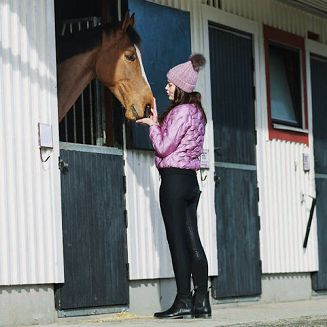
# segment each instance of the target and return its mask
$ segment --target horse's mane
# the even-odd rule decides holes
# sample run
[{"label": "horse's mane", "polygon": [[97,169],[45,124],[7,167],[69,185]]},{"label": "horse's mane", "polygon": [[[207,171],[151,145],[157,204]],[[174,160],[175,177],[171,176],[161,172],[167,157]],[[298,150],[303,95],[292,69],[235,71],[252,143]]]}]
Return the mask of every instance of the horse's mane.
[{"label": "horse's mane", "polygon": [[[56,47],[57,64],[62,62],[75,55],[83,53],[96,47],[100,45],[102,41],[102,33],[104,32],[109,35],[117,30],[119,25],[117,24],[106,24],[104,25],[100,25],[90,29],[78,32],[71,34],[67,34],[63,36],[57,36],[56,39],[57,49]],[[141,39],[139,35],[133,27],[129,26],[126,32],[132,44],[140,45]]]}]

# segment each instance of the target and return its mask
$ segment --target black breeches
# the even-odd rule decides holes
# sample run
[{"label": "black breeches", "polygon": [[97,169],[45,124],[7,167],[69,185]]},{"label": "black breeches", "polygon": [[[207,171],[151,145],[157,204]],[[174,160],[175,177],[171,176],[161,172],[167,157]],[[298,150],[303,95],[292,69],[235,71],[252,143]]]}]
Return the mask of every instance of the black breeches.
[{"label": "black breeches", "polygon": [[161,178],[160,195],[160,202],[161,210],[165,225],[167,238],[171,254],[173,266],[177,287],[177,293],[181,295],[188,295],[190,292],[190,279],[192,275],[194,287],[200,290],[206,291],[208,284],[208,266],[207,259],[200,240],[198,232],[197,219],[197,207],[200,195],[199,188],[195,172],[191,170],[172,168],[160,169]]}]

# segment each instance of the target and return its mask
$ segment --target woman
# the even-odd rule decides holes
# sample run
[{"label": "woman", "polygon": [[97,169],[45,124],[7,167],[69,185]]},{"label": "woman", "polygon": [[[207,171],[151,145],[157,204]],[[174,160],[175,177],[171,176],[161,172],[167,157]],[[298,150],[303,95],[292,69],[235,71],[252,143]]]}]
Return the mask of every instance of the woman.
[{"label": "woman", "polygon": [[[157,318],[188,318],[197,317],[206,318],[211,317],[211,310],[208,289],[208,265],[206,256],[199,237],[197,223],[197,209],[200,193],[196,172],[200,167],[199,157],[203,150],[206,116],[201,104],[201,96],[199,92],[194,92],[199,70],[205,63],[205,58],[199,54],[195,54],[186,62],[174,67],[167,73],[168,83],[165,89],[172,104],[158,121],[155,101],[149,118],[143,118],[136,122],[150,126],[149,135],[156,155],[155,162],[161,176],[160,197],[160,205],[171,255],[177,288],[177,295],[173,304],[168,310],[153,314]],[[193,296],[190,289],[190,279],[192,277],[195,290]]]}]

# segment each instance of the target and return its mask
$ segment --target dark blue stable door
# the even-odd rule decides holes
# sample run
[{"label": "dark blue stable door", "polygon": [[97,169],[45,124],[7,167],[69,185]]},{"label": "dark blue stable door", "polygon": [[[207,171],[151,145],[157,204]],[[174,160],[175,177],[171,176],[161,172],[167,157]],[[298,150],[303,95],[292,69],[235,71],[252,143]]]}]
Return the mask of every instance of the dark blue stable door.
[{"label": "dark blue stable door", "polygon": [[312,288],[316,291],[323,291],[327,290],[327,238],[326,234],[327,224],[327,204],[326,200],[327,196],[327,131],[326,127],[327,111],[327,100],[326,96],[327,92],[327,58],[315,57],[311,57],[311,73],[312,95],[313,127],[314,148],[315,166],[316,200],[316,209],[318,236],[318,248],[319,268],[318,272],[312,274]]},{"label": "dark blue stable door", "polygon": [[64,265],[65,283],[56,287],[56,306],[59,311],[64,310],[127,305],[129,300],[128,289],[127,252],[125,217],[124,183],[123,160],[122,155],[112,150],[101,147],[94,147],[92,153],[87,147],[83,146],[61,143],[60,158],[68,165],[68,169],[61,174],[62,221],[64,253]]},{"label": "dark blue stable door", "polygon": [[257,206],[258,198],[255,147],[255,129],[252,42],[251,36],[238,31],[230,30],[214,25],[209,25],[210,64],[212,103],[212,112],[214,132],[216,188],[215,192],[215,202],[217,221],[218,276],[213,283],[213,294],[215,298],[228,298],[246,296],[254,296],[261,293],[261,266],[259,250],[259,224]]}]

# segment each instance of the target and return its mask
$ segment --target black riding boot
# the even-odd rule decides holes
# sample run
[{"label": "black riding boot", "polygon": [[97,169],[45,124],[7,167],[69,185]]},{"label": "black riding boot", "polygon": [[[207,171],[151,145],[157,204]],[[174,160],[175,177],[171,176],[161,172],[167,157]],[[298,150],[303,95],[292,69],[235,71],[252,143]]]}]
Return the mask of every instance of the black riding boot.
[{"label": "black riding boot", "polygon": [[210,318],[211,316],[211,308],[209,298],[209,292],[207,291],[202,292],[198,290],[195,290],[193,297],[193,309],[195,318]]},{"label": "black riding boot", "polygon": [[158,312],[154,314],[155,319],[156,318],[165,318],[176,319],[181,318],[188,319],[193,318],[193,309],[192,300],[192,296],[191,294],[188,296],[183,296],[177,295],[173,304],[170,309],[167,310],[162,312]]}]

